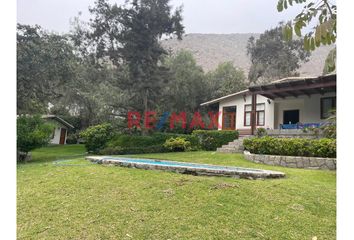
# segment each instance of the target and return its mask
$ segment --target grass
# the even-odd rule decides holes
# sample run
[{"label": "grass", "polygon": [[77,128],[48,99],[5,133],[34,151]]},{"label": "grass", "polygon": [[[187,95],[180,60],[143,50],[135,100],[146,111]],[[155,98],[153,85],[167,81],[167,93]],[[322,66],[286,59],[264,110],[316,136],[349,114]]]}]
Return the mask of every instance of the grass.
[{"label": "grass", "polygon": [[71,166],[55,166],[52,160],[85,153],[81,145],[47,147],[33,152],[34,162],[17,165],[17,227],[19,239],[311,239],[315,236],[319,239],[336,239],[336,173],[329,171],[294,169],[255,164],[244,160],[241,154],[220,154],[212,152],[199,152],[152,154],[138,155],[147,157],[192,162],[259,168],[282,171],[288,175],[285,179],[267,180],[244,180],[219,177],[199,177],[174,173],[97,165],[86,165],[82,157],[77,157]]}]

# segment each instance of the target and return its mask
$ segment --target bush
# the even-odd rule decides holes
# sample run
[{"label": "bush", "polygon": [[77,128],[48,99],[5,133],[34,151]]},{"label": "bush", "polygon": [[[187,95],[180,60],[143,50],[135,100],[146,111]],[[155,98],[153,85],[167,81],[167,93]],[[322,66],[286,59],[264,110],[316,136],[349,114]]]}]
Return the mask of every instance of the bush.
[{"label": "bush", "polygon": [[276,155],[297,156],[320,157],[336,158],[336,140],[324,138],[320,139],[313,139],[291,138],[275,138],[266,136],[261,138],[252,138],[244,139],[243,144],[246,150],[250,151],[251,153],[260,154]]},{"label": "bush", "polygon": [[159,139],[159,141],[162,141],[163,139],[163,144],[167,139],[172,138],[182,137],[183,138],[191,144],[190,146],[192,150],[198,150],[200,147],[199,140],[197,136],[189,134],[184,134],[166,133],[155,133],[152,135],[155,139]]},{"label": "bush", "polygon": [[256,134],[257,137],[263,137],[268,135],[267,132],[268,131],[264,128],[258,128]]},{"label": "bush", "polygon": [[80,137],[84,139],[85,143],[85,148],[90,152],[97,153],[104,148],[107,144],[109,140],[111,140],[114,135],[112,130],[113,130],[111,125],[109,124],[99,124],[101,125],[92,126],[80,133]]},{"label": "bush", "polygon": [[324,137],[334,139],[336,139],[336,125],[327,125],[322,128]]},{"label": "bush", "polygon": [[66,141],[67,144],[76,144],[78,143],[79,135],[78,133],[68,133],[68,135]]},{"label": "bush", "polygon": [[116,135],[108,144],[109,147],[119,146],[124,147],[143,147],[159,145],[163,146],[167,139],[179,137],[182,137],[189,141],[194,148],[198,147],[198,138],[195,136],[182,134],[164,133],[152,133],[154,134],[144,136],[138,135]]},{"label": "bush", "polygon": [[134,154],[154,153],[159,153],[168,152],[168,150],[161,145],[153,145],[155,146],[136,147],[127,147],[113,146],[109,146],[100,151],[99,153],[103,155],[115,155]]},{"label": "bush", "polygon": [[[37,148],[43,147],[48,144],[51,138],[53,131],[54,125],[47,123],[39,116],[21,116],[17,118],[17,141],[18,161],[23,161],[26,157],[29,152]],[[20,155],[20,152],[25,153]]]},{"label": "bush", "polygon": [[110,140],[107,144],[107,147],[99,153],[107,155],[112,154],[128,154],[149,153],[153,153],[166,152],[170,150],[164,148],[164,144],[168,139],[181,137],[190,143],[190,150],[195,150],[199,149],[199,144],[197,136],[183,134],[163,133],[152,133],[154,134],[144,136],[140,135],[117,135]]},{"label": "bush", "polygon": [[331,116],[330,117],[326,119],[325,123],[321,128],[323,131],[323,135],[327,138],[331,138],[336,139],[336,110],[332,110],[331,112]]},{"label": "bush", "polygon": [[182,152],[190,149],[191,143],[184,138],[182,137],[177,137],[175,138],[171,138],[167,139],[163,146],[167,149],[174,152]]},{"label": "bush", "polygon": [[221,130],[223,131],[215,130],[193,130],[192,135],[197,137],[198,138],[201,149],[214,151],[219,147],[232,141],[238,138],[239,135],[237,131],[229,130]]}]

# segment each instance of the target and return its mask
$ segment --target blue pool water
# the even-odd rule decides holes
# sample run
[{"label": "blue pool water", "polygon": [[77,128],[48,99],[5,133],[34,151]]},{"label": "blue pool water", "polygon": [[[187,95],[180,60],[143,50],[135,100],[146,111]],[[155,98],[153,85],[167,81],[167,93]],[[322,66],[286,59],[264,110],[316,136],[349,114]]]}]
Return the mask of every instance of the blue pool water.
[{"label": "blue pool water", "polygon": [[144,164],[162,166],[184,167],[190,167],[200,169],[208,169],[219,170],[246,171],[259,172],[263,172],[263,170],[256,169],[242,168],[238,167],[220,166],[204,164],[189,163],[160,160],[145,159],[131,158],[110,157],[104,157],[103,160],[118,160],[122,162],[133,163]]},{"label": "blue pool water", "polygon": [[251,179],[278,178],[285,177],[284,173],[274,171],[257,169],[246,168],[214,165],[194,163],[182,162],[178,162],[165,160],[151,159],[130,158],[122,157],[100,156],[89,156],[85,158],[94,163],[118,166],[136,168],[148,170],[163,170],[186,174],[229,177],[244,178]]}]

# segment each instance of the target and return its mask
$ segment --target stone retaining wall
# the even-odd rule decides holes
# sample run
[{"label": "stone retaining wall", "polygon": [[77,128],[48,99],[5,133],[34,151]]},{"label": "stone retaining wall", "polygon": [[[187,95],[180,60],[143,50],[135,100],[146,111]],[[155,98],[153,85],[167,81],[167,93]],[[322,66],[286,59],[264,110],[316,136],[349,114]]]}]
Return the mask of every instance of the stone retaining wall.
[{"label": "stone retaining wall", "polygon": [[244,157],[248,160],[257,163],[261,163],[269,165],[275,165],[294,168],[320,169],[336,170],[336,158],[324,158],[310,157],[288,156],[269,155],[253,154],[247,151],[244,151]]},{"label": "stone retaining wall", "polygon": [[[267,130],[267,135],[272,137],[283,138],[301,138],[314,139],[317,137],[311,132],[305,132],[301,129],[273,129],[271,130]],[[321,136],[320,132],[319,135],[320,136]]]},{"label": "stone retaining wall", "polygon": [[117,166],[135,168],[149,170],[162,170],[180,173],[184,174],[188,174],[202,176],[218,176],[238,178],[255,179],[278,178],[286,177],[284,173],[276,171],[256,169],[224,166],[204,164],[189,163],[164,160],[150,159],[140,159],[137,161],[133,158],[128,158],[104,156],[89,156],[85,158],[92,162],[100,164]]}]

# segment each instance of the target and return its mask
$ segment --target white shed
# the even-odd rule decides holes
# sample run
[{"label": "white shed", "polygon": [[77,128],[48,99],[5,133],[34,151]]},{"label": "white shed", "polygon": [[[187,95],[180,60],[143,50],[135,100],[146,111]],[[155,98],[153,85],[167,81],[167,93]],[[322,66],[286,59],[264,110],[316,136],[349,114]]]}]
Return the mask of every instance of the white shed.
[{"label": "white shed", "polygon": [[66,142],[68,131],[69,129],[73,129],[75,127],[63,119],[57,116],[53,115],[45,115],[41,117],[51,123],[55,126],[55,129],[53,131],[52,138],[50,141],[51,144],[66,144]]}]

